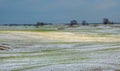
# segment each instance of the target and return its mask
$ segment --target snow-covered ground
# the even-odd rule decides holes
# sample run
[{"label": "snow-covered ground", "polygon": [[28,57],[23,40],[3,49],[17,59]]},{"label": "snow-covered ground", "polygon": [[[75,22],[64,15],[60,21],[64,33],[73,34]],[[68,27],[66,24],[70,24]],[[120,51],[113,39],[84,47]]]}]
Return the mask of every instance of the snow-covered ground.
[{"label": "snow-covered ground", "polygon": [[64,28],[63,30],[53,31],[27,31],[20,31],[15,30],[13,31],[5,30],[1,30],[0,33],[0,71],[119,71],[120,69],[120,28],[116,27],[106,26],[101,26],[103,25],[95,27],[91,26],[82,26],[74,28]]}]

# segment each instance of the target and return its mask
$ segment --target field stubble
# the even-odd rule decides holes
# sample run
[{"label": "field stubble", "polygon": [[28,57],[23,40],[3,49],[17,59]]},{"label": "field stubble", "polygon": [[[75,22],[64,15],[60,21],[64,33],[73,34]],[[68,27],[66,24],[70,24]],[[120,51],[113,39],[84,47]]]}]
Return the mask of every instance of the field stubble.
[{"label": "field stubble", "polygon": [[61,31],[15,31],[16,30],[12,31],[1,30],[0,33],[0,70],[3,71],[10,71],[8,70],[15,71],[62,71],[116,71],[120,70],[120,55],[119,57],[120,51],[120,33],[118,28],[110,27],[105,28],[104,26],[96,27],[91,27],[85,26],[87,27],[67,28]]}]

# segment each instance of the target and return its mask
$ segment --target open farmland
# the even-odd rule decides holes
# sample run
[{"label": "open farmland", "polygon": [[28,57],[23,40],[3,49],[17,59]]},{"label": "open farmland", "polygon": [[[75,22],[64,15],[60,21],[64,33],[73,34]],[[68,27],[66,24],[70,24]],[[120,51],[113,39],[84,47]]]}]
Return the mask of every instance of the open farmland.
[{"label": "open farmland", "polygon": [[[0,71],[120,71],[120,30],[119,25],[110,25],[104,26],[106,25],[102,25],[95,27],[91,26],[93,25],[88,26],[68,27],[66,27],[62,25],[51,25],[53,26],[46,25],[48,26],[44,26],[37,28],[33,26],[28,27],[20,26],[15,27],[15,26],[10,27],[8,26],[0,26]],[[62,29],[58,29],[62,27]]]}]

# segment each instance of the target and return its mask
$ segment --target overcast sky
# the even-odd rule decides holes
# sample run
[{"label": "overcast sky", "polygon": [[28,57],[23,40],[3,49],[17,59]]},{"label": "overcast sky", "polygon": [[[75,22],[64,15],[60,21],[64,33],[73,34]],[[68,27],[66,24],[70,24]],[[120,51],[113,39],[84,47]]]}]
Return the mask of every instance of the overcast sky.
[{"label": "overcast sky", "polygon": [[0,23],[35,23],[39,21],[39,22],[54,23],[67,23],[74,19],[80,22],[83,20],[87,20],[87,22],[102,22],[102,19],[106,17],[107,18],[108,18],[112,21],[120,22],[120,0],[0,0]]}]

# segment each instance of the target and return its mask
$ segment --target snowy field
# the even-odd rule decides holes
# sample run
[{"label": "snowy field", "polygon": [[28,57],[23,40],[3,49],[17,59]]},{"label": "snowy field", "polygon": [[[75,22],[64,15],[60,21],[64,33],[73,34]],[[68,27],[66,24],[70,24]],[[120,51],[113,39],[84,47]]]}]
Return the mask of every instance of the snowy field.
[{"label": "snowy field", "polygon": [[120,25],[108,25],[92,26],[93,25],[87,26],[69,27],[61,25],[57,25],[51,26],[47,25],[42,27],[36,28],[33,26],[25,26],[27,27],[21,26],[16,26],[18,27],[13,26],[9,27],[10,26],[0,26],[0,71],[120,71]]}]

